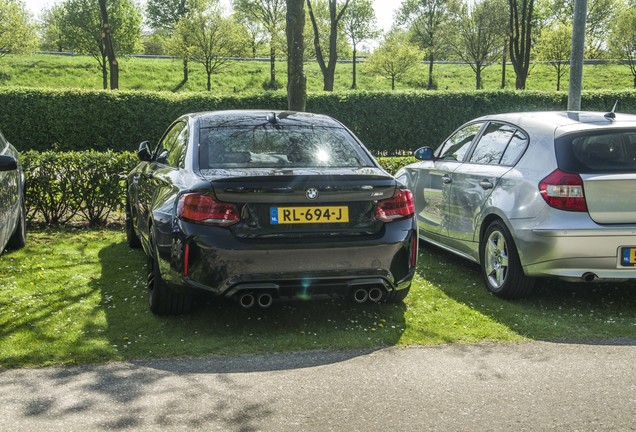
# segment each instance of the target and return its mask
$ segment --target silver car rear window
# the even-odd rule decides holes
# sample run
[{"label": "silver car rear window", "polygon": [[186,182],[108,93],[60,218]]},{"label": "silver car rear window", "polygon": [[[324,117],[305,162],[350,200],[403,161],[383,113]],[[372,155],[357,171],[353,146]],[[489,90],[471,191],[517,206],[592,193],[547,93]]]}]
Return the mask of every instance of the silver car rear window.
[{"label": "silver car rear window", "polygon": [[375,166],[360,145],[345,129],[326,127],[278,127],[270,125],[260,125],[255,127],[226,127],[200,128],[199,135],[200,169],[246,168],[289,168],[312,167],[356,167]]},{"label": "silver car rear window", "polygon": [[629,130],[625,131],[613,131],[581,134],[563,137],[556,142],[556,154],[559,167],[568,172],[579,173],[624,172],[636,172],[636,130]]}]

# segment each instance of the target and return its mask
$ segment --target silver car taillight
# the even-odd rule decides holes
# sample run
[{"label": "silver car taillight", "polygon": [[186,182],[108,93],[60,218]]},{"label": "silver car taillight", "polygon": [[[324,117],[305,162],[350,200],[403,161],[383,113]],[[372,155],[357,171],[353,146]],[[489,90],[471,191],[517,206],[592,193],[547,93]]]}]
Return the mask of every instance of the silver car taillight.
[{"label": "silver car taillight", "polygon": [[542,180],[539,184],[539,190],[542,196],[548,205],[554,208],[567,211],[580,212],[584,212],[588,211],[586,202],[583,182],[580,175],[566,172],[557,169]]}]

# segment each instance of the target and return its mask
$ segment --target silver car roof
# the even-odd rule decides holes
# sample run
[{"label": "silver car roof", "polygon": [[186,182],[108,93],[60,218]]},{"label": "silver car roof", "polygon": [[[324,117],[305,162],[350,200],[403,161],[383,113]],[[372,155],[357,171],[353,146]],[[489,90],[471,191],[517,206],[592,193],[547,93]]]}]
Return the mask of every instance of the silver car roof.
[{"label": "silver car roof", "polygon": [[498,114],[485,116],[476,120],[495,120],[507,122],[517,125],[531,135],[537,134],[554,136],[555,139],[569,133],[602,128],[625,127],[632,127],[636,128],[636,115],[616,113],[615,118],[607,117],[607,113],[599,112],[575,111],[549,111],[545,112],[525,112]]}]

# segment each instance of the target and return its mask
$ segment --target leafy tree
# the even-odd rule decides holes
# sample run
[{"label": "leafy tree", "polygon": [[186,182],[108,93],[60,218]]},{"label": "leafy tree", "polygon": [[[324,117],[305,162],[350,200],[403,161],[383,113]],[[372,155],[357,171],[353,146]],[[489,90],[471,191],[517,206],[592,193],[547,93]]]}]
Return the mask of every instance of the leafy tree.
[{"label": "leafy tree", "polygon": [[377,37],[380,33],[377,27],[375,13],[371,0],[351,0],[350,6],[342,19],[343,27],[344,32],[348,38],[353,50],[353,62],[352,83],[351,88],[356,90],[357,86],[356,78],[357,54],[357,47],[360,42]]},{"label": "leafy tree", "polygon": [[41,36],[41,48],[46,51],[53,51],[62,52],[64,49],[64,43],[63,34],[61,26],[61,21],[63,13],[63,8],[61,4],[56,4],[48,8],[43,9],[40,20],[41,20],[40,28]]},{"label": "leafy tree", "polygon": [[263,25],[259,22],[251,20],[250,18],[239,15],[235,15],[235,17],[240,24],[242,24],[249,40],[249,46],[252,58],[256,58],[260,50],[268,41],[268,35]]},{"label": "leafy tree", "polygon": [[[173,37],[177,24],[189,11],[192,7],[196,7],[197,0],[148,0],[146,4],[146,14],[150,27],[155,31],[165,32],[166,36]],[[187,41],[172,40],[168,40],[166,44],[166,50],[171,53],[181,58],[183,63],[183,77],[181,85],[185,84],[188,80],[189,74],[188,56],[181,55],[188,50],[181,49],[183,46],[188,44]]]},{"label": "leafy tree", "polygon": [[518,90],[525,89],[530,65],[530,57],[532,42],[532,32],[534,16],[534,6],[535,0],[508,0],[509,6],[509,48],[510,60],[514,68],[516,75],[516,80],[515,85]]},{"label": "leafy tree", "polygon": [[37,45],[37,37],[35,31],[35,27],[31,22],[31,18],[24,4],[19,0],[0,0],[0,58],[9,53],[23,53],[31,51],[35,49]]},{"label": "leafy tree", "polygon": [[188,0],[148,0],[146,4],[146,15],[150,27],[156,30],[160,29],[168,31],[168,33],[172,33],[176,28],[177,22],[186,14],[189,9]]},{"label": "leafy tree", "polygon": [[286,29],[288,60],[288,109],[294,111],[304,111],[306,107],[307,92],[306,91],[306,76],[304,70],[304,33],[305,19],[304,0],[286,0],[287,9],[286,18]]},{"label": "leafy tree", "polygon": [[230,18],[223,17],[216,0],[212,0],[191,11],[178,22],[174,35],[179,39],[186,42],[184,47],[187,54],[193,61],[200,63],[204,66],[207,76],[207,90],[211,92],[211,75],[224,67],[227,63],[230,57],[239,56],[244,53],[245,35],[237,22]]},{"label": "leafy tree", "polygon": [[428,89],[435,89],[433,70],[435,60],[439,55],[448,51],[449,40],[448,35],[452,33],[446,29],[452,20],[454,11],[459,10],[459,5],[457,0],[405,0],[402,4],[398,12],[398,21],[408,26],[411,34],[411,39],[424,50],[428,58],[429,68]]},{"label": "leafy tree", "polygon": [[633,88],[636,88],[636,8],[632,7],[625,8],[620,12],[611,29],[609,37],[609,46],[611,51],[617,58],[625,61],[631,72],[633,77]]},{"label": "leafy tree", "polygon": [[[93,0],[67,0],[62,4],[63,10],[61,25],[62,32],[67,45],[76,52],[92,56],[98,63],[102,71],[104,89],[108,88],[107,50],[102,34],[102,21],[99,3]],[[113,48],[114,51],[120,54],[130,54],[136,52],[140,42],[141,34],[141,14],[132,0],[111,0],[107,4]]]},{"label": "leafy tree", "polygon": [[457,36],[453,44],[453,50],[465,63],[469,64],[475,73],[476,79],[476,90],[483,88],[481,77],[482,71],[500,58],[501,52],[500,48],[505,37],[507,12],[505,2],[501,0],[482,0],[481,2],[465,5],[456,22]]},{"label": "leafy tree", "polygon": [[[586,20],[586,46],[585,57],[589,59],[600,58],[606,48],[608,31],[615,19],[622,0],[588,0]],[[566,25],[572,25],[572,20],[574,13],[575,0],[543,0],[538,3],[546,22],[546,25],[550,25],[556,22]]]},{"label": "leafy tree", "polygon": [[283,33],[286,14],[286,5],[285,0],[232,0],[233,7],[238,14],[248,19],[262,24],[269,36],[270,54],[270,86],[276,87],[276,69],[275,65],[277,48],[280,46]]},{"label": "leafy tree", "polygon": [[536,59],[548,62],[554,68],[557,75],[557,83],[556,90],[560,91],[561,78],[569,71],[570,58],[572,49],[572,24],[555,23],[551,26],[543,29],[540,35],[537,43],[534,47]]},{"label": "leafy tree", "polygon": [[333,91],[335,76],[335,72],[338,56],[338,32],[339,26],[351,0],[344,0],[344,4],[338,9],[338,0],[328,0],[329,20],[329,27],[328,60],[326,63],[318,23],[312,5],[311,0],[306,0],[307,8],[313,29],[314,37],[314,45],[316,53],[316,58],[322,72],[324,85],[323,89],[326,91]]},{"label": "leafy tree", "polygon": [[420,52],[417,46],[413,45],[409,40],[408,35],[403,31],[393,28],[385,37],[378,48],[371,54],[367,61],[367,66],[370,71],[391,80],[391,88],[395,91],[395,82],[399,79],[418,63]]}]

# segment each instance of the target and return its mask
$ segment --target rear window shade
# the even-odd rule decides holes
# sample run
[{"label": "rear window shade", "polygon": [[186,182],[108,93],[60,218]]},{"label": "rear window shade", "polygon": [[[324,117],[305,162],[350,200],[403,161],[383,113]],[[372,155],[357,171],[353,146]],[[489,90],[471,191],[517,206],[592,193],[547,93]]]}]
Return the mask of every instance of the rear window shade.
[{"label": "rear window shade", "polygon": [[614,130],[564,136],[556,141],[555,147],[558,165],[562,170],[573,173],[587,174],[615,172],[619,173],[636,172],[636,130],[626,130],[618,131]]}]

